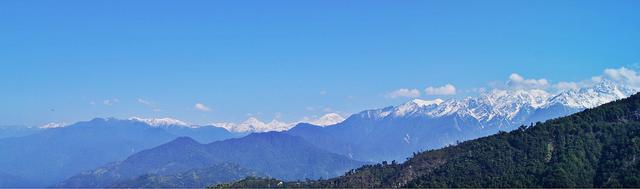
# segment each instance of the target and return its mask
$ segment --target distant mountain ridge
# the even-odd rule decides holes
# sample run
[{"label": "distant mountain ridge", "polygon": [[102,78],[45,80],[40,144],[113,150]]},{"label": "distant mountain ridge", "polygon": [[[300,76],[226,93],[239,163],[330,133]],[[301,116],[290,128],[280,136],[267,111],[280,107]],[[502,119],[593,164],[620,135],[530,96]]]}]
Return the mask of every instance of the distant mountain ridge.
[{"label": "distant mountain ridge", "polygon": [[253,132],[260,132],[281,131],[285,131],[290,129],[296,125],[300,123],[309,123],[318,126],[328,126],[336,124],[341,122],[345,120],[342,116],[336,113],[328,113],[316,119],[312,119],[306,118],[300,121],[288,123],[282,122],[275,119],[267,123],[263,122],[258,119],[254,117],[249,118],[243,122],[239,123],[217,123],[211,124],[215,126],[224,128],[232,132],[246,133]]},{"label": "distant mountain ridge", "polygon": [[199,126],[192,125],[187,123],[183,121],[172,118],[148,118],[132,117],[127,120],[129,120],[143,122],[151,126],[160,127],[178,126],[179,127],[197,127]]},{"label": "distant mountain ridge", "polygon": [[4,126],[0,126],[0,139],[14,137],[19,137],[29,135],[37,132],[41,130],[41,128],[36,127],[32,127],[13,125],[8,125]]},{"label": "distant mountain ridge", "polygon": [[201,144],[187,137],[182,137],[165,144],[132,155],[122,162],[113,163],[100,168],[77,175],[61,183],[59,187],[107,187],[116,185],[122,187],[141,187],[137,185],[124,185],[128,183],[133,184],[137,183],[144,184],[144,182],[134,182],[139,176],[152,174],[161,176],[180,175],[186,171],[205,168],[220,163],[231,163],[236,164],[243,168],[247,168],[268,176],[291,180],[310,178],[327,178],[339,175],[350,169],[363,165],[365,163],[352,160],[346,157],[319,149],[300,138],[283,133],[273,132],[251,134],[245,137],[215,142],[208,144]]},{"label": "distant mountain ridge", "polygon": [[[29,187],[44,187],[49,186],[80,172],[100,166],[106,163],[121,160],[132,154],[170,141],[180,136],[190,136],[204,142],[208,142],[242,136],[244,134],[231,133],[222,128],[214,127],[189,128],[183,127],[155,127],[139,121],[97,118],[90,121],[80,122],[64,127],[41,129],[29,135],[0,139],[0,170],[21,179],[33,181]],[[0,187],[18,187],[13,185],[0,185]]]}]

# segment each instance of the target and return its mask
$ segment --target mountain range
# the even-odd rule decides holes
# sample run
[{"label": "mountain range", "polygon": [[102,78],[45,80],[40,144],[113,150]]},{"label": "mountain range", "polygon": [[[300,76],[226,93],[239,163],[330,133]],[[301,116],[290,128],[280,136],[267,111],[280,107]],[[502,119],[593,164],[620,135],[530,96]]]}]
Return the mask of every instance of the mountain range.
[{"label": "mountain range", "polygon": [[390,162],[366,166],[350,171],[344,175],[333,179],[298,182],[284,182],[274,179],[265,179],[250,177],[234,183],[216,186],[222,188],[228,187],[237,188],[257,187],[322,188],[390,188],[394,187],[437,188],[532,188],[550,187],[558,188],[588,188],[599,187],[612,188],[640,186],[640,147],[640,94],[636,94],[626,99],[619,100],[565,117],[551,120],[531,126],[521,126],[510,132],[500,132],[490,136],[464,142],[440,149],[415,154],[404,163]]},{"label": "mountain range", "polygon": [[533,123],[567,115],[589,108],[629,96],[637,90],[605,80],[592,86],[566,91],[553,95],[541,90],[494,90],[476,97],[468,97],[463,99],[433,100],[422,100],[416,99],[400,105],[360,112],[351,116],[341,123],[326,127],[316,127],[310,124],[302,123],[287,131],[290,135],[300,136],[315,145],[336,153],[343,154],[358,160],[376,162],[387,160],[403,161],[414,152],[438,148],[464,141],[490,135],[501,131],[510,131],[522,125],[529,125]]},{"label": "mountain range", "polygon": [[29,135],[37,132],[42,129],[41,128],[35,127],[19,126],[13,125],[9,125],[5,126],[0,126],[0,139],[13,137],[17,137]]},{"label": "mountain range", "polygon": [[[301,138],[278,132],[253,133],[245,137],[215,142],[207,144],[201,144],[187,137],[182,137],[160,146],[139,152],[120,162],[112,163],[94,170],[77,175],[61,183],[59,187],[141,187],[148,183],[138,181],[151,179],[147,175],[155,175],[168,178],[185,177],[180,175],[198,174],[203,175],[214,174],[218,175],[221,170],[208,168],[212,165],[224,163],[230,163],[239,165],[234,170],[245,168],[267,176],[290,180],[328,178],[340,175],[350,169],[361,166],[364,162],[359,162],[337,154],[331,153],[313,146]],[[203,187],[207,185],[194,186],[175,183],[165,182],[166,185],[176,187]],[[245,175],[252,171],[234,171]],[[209,182],[221,182],[226,180],[214,180]]]},{"label": "mountain range", "polygon": [[[217,127],[208,127],[190,128],[175,126],[166,126],[160,127],[148,125],[144,122],[132,120],[119,120],[111,118],[107,119],[98,118],[90,121],[80,122],[69,126],[45,129],[41,129],[29,135],[0,139],[0,170],[7,175],[29,181],[27,186],[34,187],[40,187],[49,186],[80,172],[92,169],[110,162],[121,160],[139,151],[157,146],[170,141],[180,136],[187,136],[195,138],[200,141],[207,142],[243,136],[245,134],[232,133]],[[2,185],[1,187],[19,187],[14,185]]]},{"label": "mountain range", "polygon": [[[401,162],[416,152],[435,149],[504,131],[512,131],[520,126],[568,115],[634,94],[635,89],[606,80],[580,89],[563,91],[553,95],[541,90],[529,89],[489,91],[478,96],[459,99],[412,100],[400,105],[365,111],[352,115],[345,120],[338,114],[328,114],[318,119],[289,123],[274,121],[267,123],[251,118],[240,124],[226,123],[210,126],[200,126],[169,118],[152,119],[132,117],[124,120],[99,118],[70,125],[62,124],[48,124],[47,127],[19,129],[12,127],[0,131],[0,161],[1,187],[40,186],[50,186],[67,179],[61,186],[84,186],[101,187],[129,185],[133,187],[148,181],[168,181],[155,183],[159,186],[180,186],[166,180],[178,180],[188,174],[208,175],[207,179],[192,179],[188,182],[196,185],[206,182],[221,182],[227,179],[255,175],[270,176],[287,180],[338,176],[346,169],[369,162],[394,161]],[[221,177],[217,174],[207,173],[217,167],[229,172],[230,177]],[[147,156],[152,152],[164,157]],[[296,143],[288,146],[277,141],[287,141],[282,143]],[[255,151],[237,151],[240,149],[251,149]],[[187,158],[200,158],[192,162]],[[268,131],[283,131],[279,134]]]},{"label": "mountain range", "polygon": [[306,118],[300,121],[288,123],[282,122],[275,119],[267,123],[263,122],[258,119],[254,117],[249,117],[246,121],[239,123],[232,123],[224,122],[211,124],[215,126],[224,128],[232,132],[237,132],[241,133],[246,132],[258,132],[281,131],[285,131],[290,129],[296,125],[302,123],[308,123],[312,124],[316,126],[327,126],[336,124],[341,122],[345,120],[342,116],[336,113],[330,113],[324,115],[319,118],[314,120]]}]

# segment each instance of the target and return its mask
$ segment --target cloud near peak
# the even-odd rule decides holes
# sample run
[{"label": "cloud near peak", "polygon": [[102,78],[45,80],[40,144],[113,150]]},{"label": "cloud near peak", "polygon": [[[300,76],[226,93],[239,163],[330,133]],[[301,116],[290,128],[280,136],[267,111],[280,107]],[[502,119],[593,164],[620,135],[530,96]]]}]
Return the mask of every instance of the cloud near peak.
[{"label": "cloud near peak", "polygon": [[594,77],[596,80],[604,78],[618,82],[627,84],[634,87],[640,87],[640,77],[637,73],[637,72],[631,69],[629,69],[625,67],[622,67],[617,69],[611,68],[609,68],[604,70],[604,75],[599,77]]},{"label": "cloud near peak", "polygon": [[507,81],[507,85],[512,88],[519,89],[543,89],[549,87],[549,83],[547,79],[526,79],[522,76],[516,73],[512,73],[509,77],[509,80]]},{"label": "cloud near peak", "polygon": [[420,96],[421,94],[421,92],[417,89],[412,89],[403,88],[396,90],[385,95],[388,98],[394,99],[397,98],[415,98]]},{"label": "cloud near peak", "polygon": [[456,87],[451,84],[446,84],[446,85],[438,87],[428,87],[425,89],[425,93],[428,95],[455,95],[457,90],[456,91]]}]

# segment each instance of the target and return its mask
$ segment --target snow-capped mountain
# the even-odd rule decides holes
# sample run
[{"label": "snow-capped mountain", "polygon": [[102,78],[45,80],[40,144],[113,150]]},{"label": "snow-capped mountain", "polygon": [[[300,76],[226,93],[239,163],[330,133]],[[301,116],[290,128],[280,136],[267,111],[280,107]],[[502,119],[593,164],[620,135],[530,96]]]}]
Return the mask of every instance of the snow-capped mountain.
[{"label": "snow-capped mountain", "polygon": [[128,120],[142,122],[154,127],[178,126],[181,127],[196,127],[198,126],[192,125],[191,125],[183,121],[171,118],[146,118],[132,117]]},{"label": "snow-capped mountain", "polygon": [[307,121],[300,121],[303,122],[307,122],[314,125],[319,126],[327,126],[334,125],[341,122],[345,120],[345,118],[340,115],[336,113],[329,113],[315,120]]},{"label": "snow-capped mountain", "polygon": [[63,122],[50,122],[52,123],[48,123],[39,127],[39,128],[44,129],[61,128],[66,126],[69,125]]},{"label": "snow-capped mountain", "polygon": [[280,121],[274,119],[267,123],[261,121],[255,117],[251,117],[244,121],[240,123],[214,123],[213,126],[221,127],[227,129],[228,131],[240,133],[249,132],[258,132],[281,131],[285,131],[290,129],[296,125],[300,123],[310,123],[316,126],[327,126],[334,125],[341,122],[345,120],[342,116],[336,113],[331,113],[324,115],[319,118],[314,120],[304,119],[300,121],[288,123]]},{"label": "snow-capped mountain", "polygon": [[516,124],[526,121],[528,117],[538,110],[542,110],[558,105],[570,109],[580,110],[588,108],[592,108],[634,94],[637,90],[608,81],[603,81],[592,86],[576,90],[567,90],[555,95],[552,95],[543,90],[526,90],[522,89],[516,90],[494,90],[476,97],[469,97],[462,99],[452,99],[446,100],[436,99],[431,101],[416,99],[400,105],[381,109],[365,111],[357,115],[363,118],[368,118],[377,120],[384,119],[398,119],[412,117],[419,117],[436,118],[450,116],[455,116],[461,118],[471,118],[479,122],[484,126],[492,126],[490,125],[502,126]]},{"label": "snow-capped mountain", "polygon": [[458,99],[412,100],[400,105],[371,110],[367,110],[351,116],[342,122],[330,127],[317,127],[307,124],[301,124],[289,130],[290,134],[302,137],[316,145],[336,153],[343,154],[356,159],[366,161],[403,160],[413,152],[439,148],[456,143],[456,141],[464,141],[494,134],[500,131],[509,131],[524,125],[572,114],[587,108],[592,108],[619,99],[627,97],[637,92],[638,90],[609,81],[603,81],[580,89],[563,91],[551,94],[543,90],[493,90],[477,96]]},{"label": "snow-capped mountain", "polygon": [[214,123],[215,126],[224,128],[232,132],[260,132],[279,131],[283,131],[289,129],[294,125],[275,120],[275,119],[268,123],[263,122],[258,119],[254,117],[251,117],[243,122],[238,124],[234,123]]},{"label": "snow-capped mountain", "polygon": [[547,106],[551,106],[557,104],[565,105],[565,106],[577,108],[592,108],[608,102],[627,97],[639,91],[638,90],[622,85],[618,85],[610,81],[605,80],[592,87],[579,89],[580,90],[571,90],[565,91],[553,97],[548,100]]}]

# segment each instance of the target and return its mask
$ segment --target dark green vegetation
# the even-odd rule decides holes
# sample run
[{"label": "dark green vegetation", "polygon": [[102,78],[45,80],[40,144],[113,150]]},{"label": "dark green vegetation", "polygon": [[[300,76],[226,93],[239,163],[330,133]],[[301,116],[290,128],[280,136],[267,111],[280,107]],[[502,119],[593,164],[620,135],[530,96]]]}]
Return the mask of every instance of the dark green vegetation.
[{"label": "dark green vegetation", "polygon": [[227,185],[218,185],[222,187],[640,187],[640,95],[636,94],[624,100],[620,100],[562,118],[551,120],[528,127],[523,126],[509,133],[503,132],[487,137],[469,141],[441,149],[416,154],[403,164],[387,163],[365,166],[349,172],[343,176],[327,180],[298,182],[287,182],[274,186],[274,181],[251,178]]},{"label": "dark green vegetation", "polygon": [[212,183],[217,184],[237,180],[249,176],[264,176],[264,175],[251,170],[245,169],[236,164],[226,163],[222,163],[203,169],[195,169],[177,174],[173,175],[165,175],[151,174],[140,176],[139,177],[112,185],[112,187],[121,188],[131,187],[132,186],[144,188],[202,188]]},{"label": "dark green vegetation", "polygon": [[[229,187],[238,188],[268,188],[285,187],[283,181],[271,178],[255,177],[248,177],[236,182],[235,182],[231,184],[219,184],[214,186],[210,186],[206,188],[208,189],[221,188],[231,188]],[[289,184],[286,186],[290,186],[290,183],[286,183]]]}]

